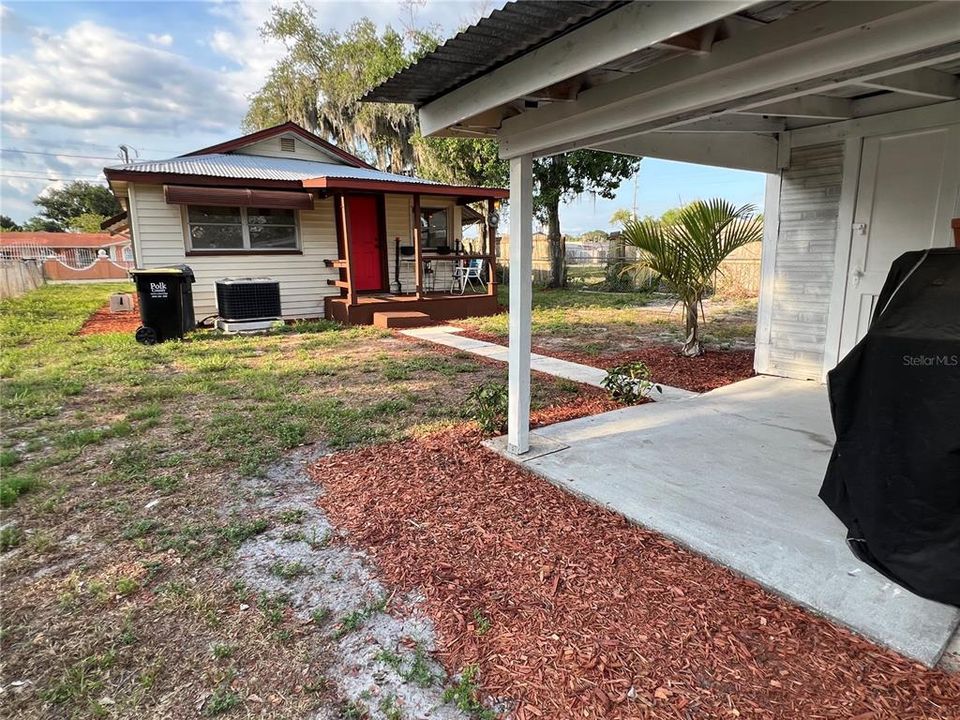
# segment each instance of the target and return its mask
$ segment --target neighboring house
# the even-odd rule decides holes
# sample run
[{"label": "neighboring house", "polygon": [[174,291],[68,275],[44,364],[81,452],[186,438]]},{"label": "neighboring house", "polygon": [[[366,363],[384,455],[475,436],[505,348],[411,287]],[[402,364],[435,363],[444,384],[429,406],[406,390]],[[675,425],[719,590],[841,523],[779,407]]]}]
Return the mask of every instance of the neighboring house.
[{"label": "neighboring house", "polygon": [[69,265],[77,267],[91,264],[99,257],[105,257],[119,264],[128,264],[132,262],[131,240],[127,237],[111,235],[107,233],[12,232],[2,232],[0,236],[0,256],[4,259],[22,259],[41,260],[49,258],[56,258]]},{"label": "neighboring house", "polygon": [[380,171],[295,124],[287,123],[168,160],[140,162],[104,169],[105,175],[128,216],[109,220],[114,228],[126,223],[133,234],[137,266],[147,268],[187,263],[195,272],[194,301],[197,318],[216,314],[215,282],[226,277],[268,277],[280,282],[282,313],[286,319],[326,317],[353,323],[371,323],[376,313],[416,311],[437,320],[494,313],[497,309],[494,283],[481,294],[451,294],[454,268],[471,261],[484,264],[485,274],[494,263],[494,253],[476,240],[463,244],[463,227],[483,217],[466,205],[483,202],[487,211],[508,194],[505,190],[447,185]]}]

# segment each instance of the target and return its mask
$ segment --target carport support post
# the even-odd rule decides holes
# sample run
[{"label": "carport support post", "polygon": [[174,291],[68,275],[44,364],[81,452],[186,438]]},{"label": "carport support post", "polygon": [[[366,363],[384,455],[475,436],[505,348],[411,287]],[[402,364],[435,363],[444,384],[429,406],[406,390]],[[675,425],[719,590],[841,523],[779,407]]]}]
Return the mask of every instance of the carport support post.
[{"label": "carport support post", "polygon": [[512,454],[521,455],[529,450],[532,285],[533,159],[530,153],[510,159],[510,183],[509,324],[508,425],[507,450]]}]

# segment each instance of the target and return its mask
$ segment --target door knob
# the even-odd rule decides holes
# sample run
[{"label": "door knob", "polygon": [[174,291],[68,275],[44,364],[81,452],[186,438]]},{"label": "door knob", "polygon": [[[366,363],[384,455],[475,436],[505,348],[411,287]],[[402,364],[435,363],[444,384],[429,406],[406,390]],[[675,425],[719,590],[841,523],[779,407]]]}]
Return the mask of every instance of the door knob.
[{"label": "door knob", "polygon": [[865,274],[864,270],[860,267],[856,267],[852,273],[852,282],[855,287],[860,285],[861,280]]}]

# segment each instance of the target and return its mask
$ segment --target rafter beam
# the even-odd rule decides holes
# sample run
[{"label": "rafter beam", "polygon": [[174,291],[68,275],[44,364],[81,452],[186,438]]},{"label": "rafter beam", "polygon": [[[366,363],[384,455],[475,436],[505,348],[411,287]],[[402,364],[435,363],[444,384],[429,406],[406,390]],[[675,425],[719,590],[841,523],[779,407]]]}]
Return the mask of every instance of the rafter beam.
[{"label": "rafter beam", "polygon": [[900,93],[943,100],[950,100],[960,98],[960,80],[952,74],[926,68],[922,68],[906,72],[902,72],[865,81],[859,84],[868,87],[893,91]]},{"label": "rafter beam", "polygon": [[421,131],[426,135],[436,134],[475,115],[529,95],[540,89],[609,63],[639,50],[740,11],[757,3],[738,0],[709,1],[705,0],[669,2],[670,3],[630,3],[599,18],[478,78],[420,108]]},{"label": "rafter beam", "polygon": [[752,115],[839,120],[848,119],[854,116],[852,100],[844,98],[825,96],[809,95],[769,104],[737,109],[737,113]]},{"label": "rafter beam", "polygon": [[619,134],[638,134],[700,119],[751,103],[759,105],[823,91],[836,85],[890,74],[892,69],[909,69],[960,57],[960,47],[955,28],[955,8],[949,3],[885,3],[827,3],[714,45],[712,53],[705,58],[681,57],[633,75],[581,93],[576,102],[549,106],[505,120],[499,134],[502,157],[531,152],[542,155],[577,147],[591,146],[598,136],[614,140]]},{"label": "rafter beam", "polygon": [[712,133],[688,133],[654,132],[602,144],[592,145],[592,149],[615,153],[672,160],[721,167],[772,173],[777,172],[777,160],[778,142],[774,137],[747,133],[720,136]]},{"label": "rafter beam", "polygon": [[736,114],[725,114],[710,118],[670,127],[668,131],[661,132],[682,133],[777,133],[787,130],[786,122],[782,119]]}]

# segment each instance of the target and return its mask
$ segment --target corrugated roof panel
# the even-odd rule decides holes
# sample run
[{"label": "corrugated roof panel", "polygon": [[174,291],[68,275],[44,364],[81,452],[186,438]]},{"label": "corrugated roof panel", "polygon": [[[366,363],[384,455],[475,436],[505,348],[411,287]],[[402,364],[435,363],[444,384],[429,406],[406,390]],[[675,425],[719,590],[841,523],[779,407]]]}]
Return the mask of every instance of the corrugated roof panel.
[{"label": "corrugated roof panel", "polygon": [[437,185],[441,184],[420,178],[383,172],[375,169],[358,168],[345,165],[296,159],[237,154],[211,154],[180,157],[156,161],[146,161],[114,166],[107,169],[132,172],[198,175],[235,179],[299,181],[321,177]]},{"label": "corrugated roof panel", "polygon": [[627,0],[595,0],[591,2],[577,2],[570,0],[521,0],[509,3],[460,33],[426,56],[367,93],[362,101],[411,103],[422,105],[558,37],[607,12],[627,4]]}]

